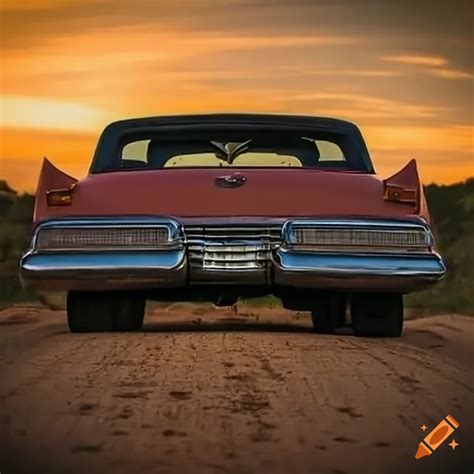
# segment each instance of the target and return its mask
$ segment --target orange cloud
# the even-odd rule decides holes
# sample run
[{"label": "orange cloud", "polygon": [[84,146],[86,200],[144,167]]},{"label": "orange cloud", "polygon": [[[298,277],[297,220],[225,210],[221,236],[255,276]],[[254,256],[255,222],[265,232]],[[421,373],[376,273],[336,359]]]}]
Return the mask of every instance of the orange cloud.
[{"label": "orange cloud", "polygon": [[47,8],[51,8],[60,5],[62,0],[23,0],[20,2],[16,0],[2,0],[1,6],[0,10],[6,11],[11,10],[19,10],[24,11],[42,9]]},{"label": "orange cloud", "polygon": [[403,64],[425,66],[442,66],[447,64],[447,59],[443,57],[437,56],[413,55],[396,55],[392,56],[387,56],[383,57],[384,60]]},{"label": "orange cloud", "polygon": [[464,71],[452,69],[443,68],[441,69],[433,69],[431,72],[433,76],[439,77],[445,79],[450,79],[454,80],[463,79],[473,79],[474,75],[470,73]]},{"label": "orange cloud", "polygon": [[360,119],[367,118],[410,118],[425,119],[430,118],[443,111],[442,107],[429,106],[419,103],[408,103],[387,98],[361,94],[357,94],[334,92],[319,92],[315,93],[291,95],[287,96],[287,101],[295,101],[304,102],[311,105],[314,110],[316,108],[326,115],[343,116],[347,117],[352,116]]},{"label": "orange cloud", "polygon": [[37,128],[59,130],[95,130],[99,127],[106,124],[111,121],[111,115],[105,111],[85,104],[66,102],[50,99],[46,99],[35,97],[25,97],[7,96],[0,99],[0,109],[2,112],[0,116],[0,127],[7,128]]},{"label": "orange cloud", "polygon": [[391,150],[408,149],[415,152],[422,151],[430,152],[431,151],[444,152],[449,156],[459,152],[463,153],[470,154],[474,165],[474,149],[473,145],[474,135],[474,126],[452,126],[440,127],[418,126],[371,126],[365,128],[365,133],[368,143],[373,147],[382,150]]}]

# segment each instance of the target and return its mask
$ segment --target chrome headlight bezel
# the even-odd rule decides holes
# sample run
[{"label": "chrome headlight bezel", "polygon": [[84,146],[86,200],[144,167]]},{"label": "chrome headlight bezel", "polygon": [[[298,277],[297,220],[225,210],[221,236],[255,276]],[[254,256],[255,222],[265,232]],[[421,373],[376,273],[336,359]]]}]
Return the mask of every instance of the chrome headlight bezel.
[{"label": "chrome headlight bezel", "polygon": [[285,223],[282,230],[282,238],[285,246],[294,250],[328,252],[342,252],[363,253],[382,252],[423,253],[432,252],[434,243],[431,230],[427,224],[420,222],[365,220],[357,220],[290,220]]},{"label": "chrome headlight bezel", "polygon": [[[65,252],[78,251],[83,252],[137,250],[148,250],[174,248],[181,248],[184,244],[183,232],[179,223],[171,219],[148,219],[56,219],[39,224],[34,233],[31,248],[31,252]],[[97,241],[92,240],[96,232]],[[66,240],[61,243],[60,238]],[[50,238],[49,242],[45,239]]]}]

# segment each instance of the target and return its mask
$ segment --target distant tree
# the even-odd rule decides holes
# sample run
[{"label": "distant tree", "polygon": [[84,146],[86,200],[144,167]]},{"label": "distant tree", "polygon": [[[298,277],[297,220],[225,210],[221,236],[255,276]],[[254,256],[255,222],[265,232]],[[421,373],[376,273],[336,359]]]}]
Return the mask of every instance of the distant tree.
[{"label": "distant tree", "polygon": [[15,195],[18,193],[14,189],[9,186],[5,180],[0,180],[0,194],[3,193],[11,194]]},{"label": "distant tree", "polygon": [[9,194],[4,193],[0,192],[0,216],[4,216],[9,210],[13,204],[14,201],[11,195]]}]

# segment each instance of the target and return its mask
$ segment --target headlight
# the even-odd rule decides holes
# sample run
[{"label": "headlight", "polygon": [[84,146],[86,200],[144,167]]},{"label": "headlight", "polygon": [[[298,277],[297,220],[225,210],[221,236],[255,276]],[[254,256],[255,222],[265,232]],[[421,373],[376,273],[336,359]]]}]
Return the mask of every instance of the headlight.
[{"label": "headlight", "polygon": [[85,225],[81,226],[68,225],[63,227],[59,223],[57,226],[51,225],[39,229],[34,240],[34,249],[39,251],[72,250],[109,250],[132,249],[153,249],[165,246],[177,245],[180,241],[176,226],[161,225],[151,226],[105,226],[95,225],[89,226]]},{"label": "headlight", "polygon": [[403,225],[395,223],[391,225],[382,225],[375,223],[349,222],[336,222],[332,224],[325,222],[318,223],[314,220],[314,223],[296,222],[290,222],[285,226],[284,237],[287,244],[295,246],[310,247],[329,251],[361,249],[366,251],[370,250],[387,251],[393,250],[420,251],[429,251],[432,244],[432,236],[430,231],[422,225],[412,224]]}]

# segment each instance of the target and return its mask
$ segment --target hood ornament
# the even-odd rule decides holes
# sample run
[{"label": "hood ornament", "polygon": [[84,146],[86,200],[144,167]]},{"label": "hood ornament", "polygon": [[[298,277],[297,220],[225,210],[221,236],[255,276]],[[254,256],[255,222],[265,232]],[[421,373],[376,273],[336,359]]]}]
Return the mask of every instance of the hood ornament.
[{"label": "hood ornament", "polygon": [[226,162],[231,165],[236,158],[240,155],[244,153],[249,150],[252,139],[242,142],[233,142],[223,143],[215,141],[209,141],[213,146],[217,148],[216,157],[221,160]]}]

